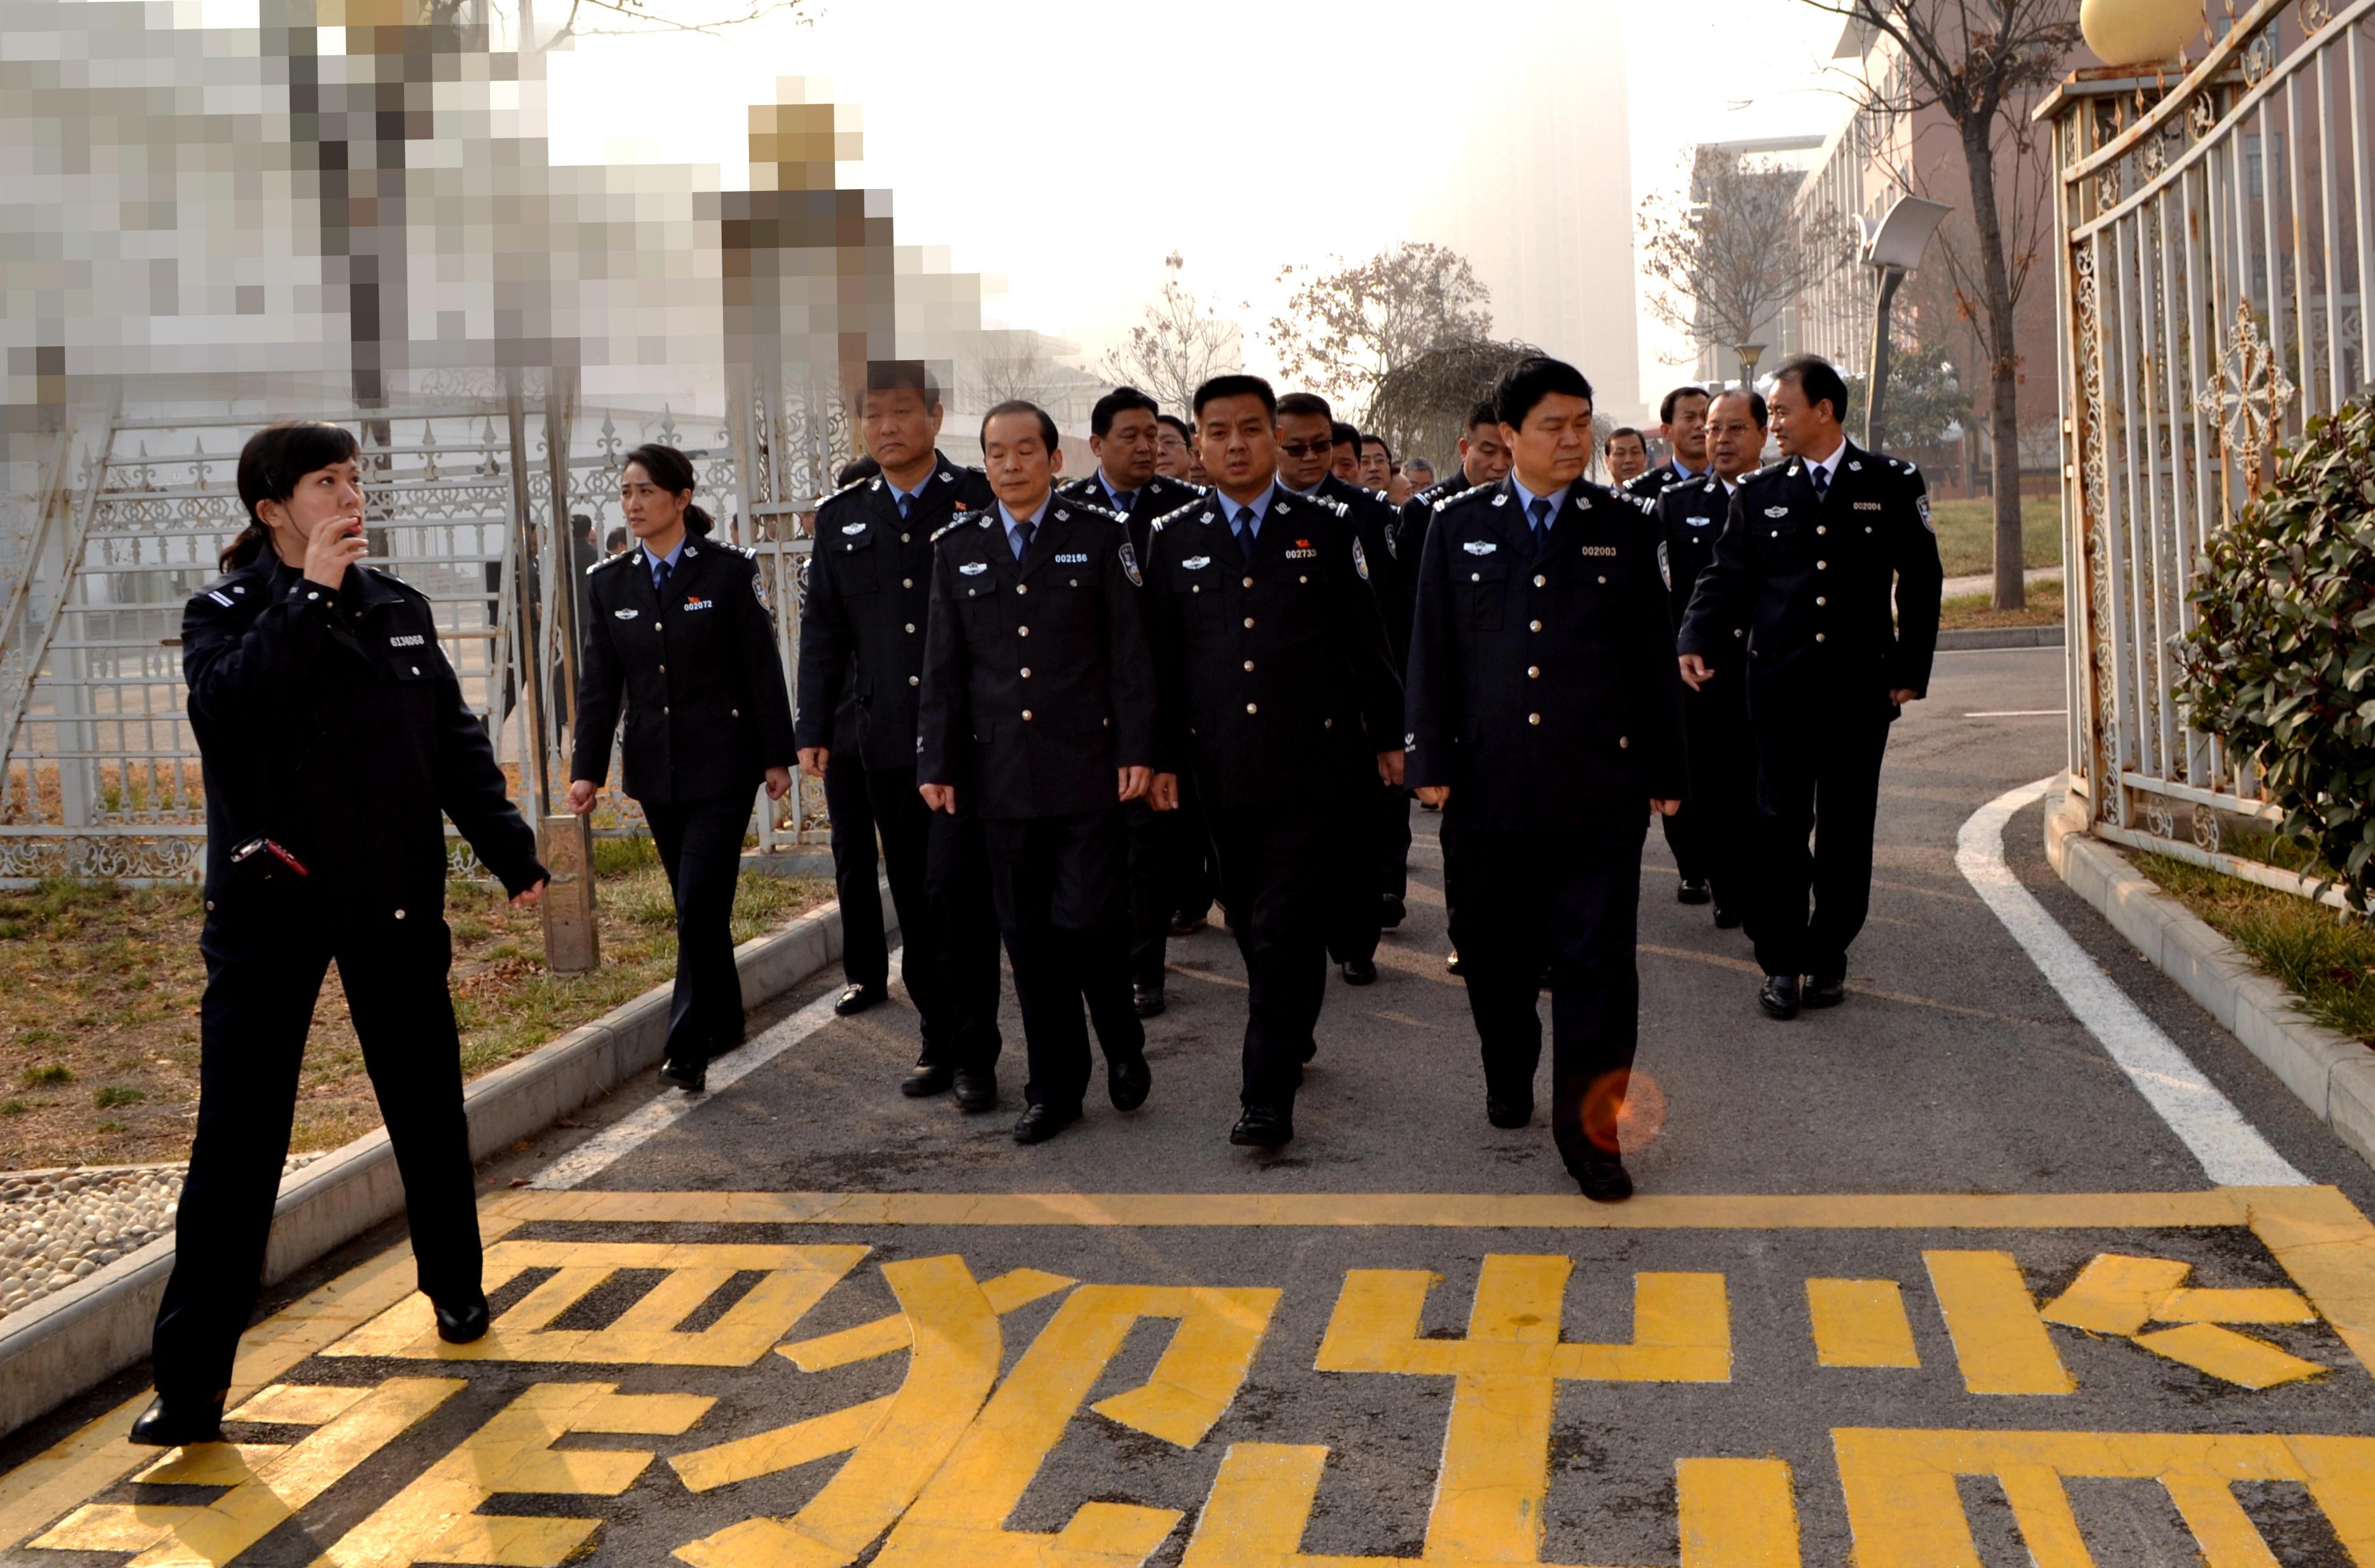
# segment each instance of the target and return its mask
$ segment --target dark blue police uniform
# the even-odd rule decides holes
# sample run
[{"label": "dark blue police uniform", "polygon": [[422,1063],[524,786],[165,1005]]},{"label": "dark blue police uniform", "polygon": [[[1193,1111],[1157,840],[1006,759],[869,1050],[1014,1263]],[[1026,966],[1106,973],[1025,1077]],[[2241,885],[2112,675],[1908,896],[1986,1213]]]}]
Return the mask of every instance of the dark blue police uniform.
[{"label": "dark blue police uniform", "polygon": [[1637,1044],[1638,985],[1635,954],[1640,861],[1650,800],[1684,795],[1684,757],[1678,676],[1653,540],[1635,501],[1588,481],[1570,485],[1538,541],[1514,481],[1507,479],[1439,503],[1422,554],[1408,692],[1408,775],[1413,787],[1448,786],[1443,823],[1452,932],[1482,1047],[1490,1115],[1500,1126],[1524,1125],[1542,1043],[1537,997],[1543,971],[1552,973],[1553,1132],[1565,1163],[1580,1177],[1613,1154],[1612,1125],[1601,1121],[1595,1145],[1586,1116],[1619,1103]]},{"label": "dark blue police uniform", "polygon": [[731,935],[731,914],[743,843],[763,772],[796,764],[791,710],[774,625],[754,559],[748,551],[688,533],[676,563],[656,586],[652,557],[642,546],[593,567],[588,581],[592,612],[584,654],[572,778],[603,784],[608,778],[612,740],[623,705],[622,787],[643,808],[675,896],[679,951],[666,1051],[672,1061],[691,1068],[742,1041],[745,1017]]},{"label": "dark blue police uniform", "polygon": [[[1661,820],[1666,840],[1684,881],[1706,880],[1713,893],[1719,924],[1734,925],[1747,912],[1755,804],[1755,757],[1749,734],[1744,681],[1715,680],[1697,691],[1684,690],[1684,709],[1689,752],[1689,796],[1678,812]],[[1679,634],[1698,576],[1712,559],[1729,513],[1730,493],[1719,476],[1669,484],[1654,502],[1670,623]],[[1744,644],[1745,624],[1732,627],[1734,650]]]},{"label": "dark blue police uniform", "polygon": [[[442,816],[448,816],[510,894],[543,880],[532,831],[510,800],[483,724],[465,707],[457,678],[438,645],[430,600],[392,574],[353,565],[335,592],[307,580],[268,546],[188,601],[182,631],[189,719],[202,754],[207,819],[200,1110],[177,1219],[176,1262],[155,1322],[155,1384],[167,1400],[209,1403],[229,1385],[236,1345],[253,1308],[288,1147],[304,1041],[326,968],[335,960],[403,1182],[419,1289],[440,1305],[461,1307],[479,1299],[481,1259],[455,1023],[446,984],[452,949],[442,911],[449,865]],[[259,837],[280,844],[307,873],[301,877],[266,851],[233,857]]]}]

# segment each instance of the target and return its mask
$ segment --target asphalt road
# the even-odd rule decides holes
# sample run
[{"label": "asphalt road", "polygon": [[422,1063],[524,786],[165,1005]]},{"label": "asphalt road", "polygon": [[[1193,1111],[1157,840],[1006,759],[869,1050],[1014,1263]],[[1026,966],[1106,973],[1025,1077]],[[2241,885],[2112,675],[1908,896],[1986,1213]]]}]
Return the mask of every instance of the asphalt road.
[{"label": "asphalt road", "polygon": [[[2365,1358],[2375,1347],[2375,1181],[2252,1059],[2060,888],[2040,854],[2040,807],[2015,816],[2004,846],[2021,882],[2310,1186],[2221,1192],[1956,868],[1956,831],[1979,807],[2062,763],[2061,652],[2044,650],[1951,654],[1891,741],[1870,925],[1852,954],[1849,1004],[1783,1024],[1761,1017],[1747,942],[1682,904],[1657,833],[1643,883],[1642,1041],[1630,1161],[1643,1196],[1613,1210],[1577,1198],[1543,1126],[1490,1129],[1462,989],[1448,974],[1432,819],[1421,813],[1411,921],[1388,937],[1374,988],[1331,987],[1292,1146],[1269,1157],[1230,1148],[1244,994],[1234,949],[1217,929],[1176,944],[1171,1012],[1150,1026],[1152,1097],[1130,1116],[1102,1105],[1049,1145],[1016,1148],[1021,1029],[1009,1003],[1007,1102],[987,1116],[897,1095],[915,1031],[903,1003],[836,1021],[814,1005],[836,978],[774,1008],[739,1081],[589,1173],[586,1149],[622,1147],[655,1097],[647,1081],[489,1167],[494,1353],[439,1361],[377,1240],[325,1265],[362,1330],[285,1328],[257,1374],[394,1398],[401,1378],[460,1378],[409,1424],[290,1406],[241,1434],[296,1448],[248,1454],[268,1488],[218,1468],[113,1485],[8,1563],[206,1561],[238,1543],[237,1562],[556,1562],[574,1550],[603,1563],[1164,1564],[1223,1568],[1366,1561],[1750,1565],[1861,1564],[2375,1563],[2375,1451]],[[219,1522],[274,1489],[299,1505],[243,1537]],[[104,1407],[98,1399],[0,1450],[15,1464]],[[656,1398],[602,1406],[587,1381]]]}]

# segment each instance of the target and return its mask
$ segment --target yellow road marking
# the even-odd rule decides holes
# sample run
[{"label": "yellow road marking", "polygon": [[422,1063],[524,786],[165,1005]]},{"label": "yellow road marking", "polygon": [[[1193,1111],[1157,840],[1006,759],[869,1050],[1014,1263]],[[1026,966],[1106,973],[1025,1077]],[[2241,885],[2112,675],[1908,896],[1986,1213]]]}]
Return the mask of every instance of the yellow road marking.
[{"label": "yellow road marking", "polygon": [[476,1510],[503,1492],[614,1496],[626,1491],[656,1456],[646,1450],[553,1449],[553,1442],[570,1432],[677,1434],[688,1430],[715,1402],[707,1397],[680,1394],[619,1395],[611,1384],[539,1384],[528,1388],[458,1446],[315,1559],[311,1568],[403,1568],[417,1562],[497,1563],[527,1568],[561,1563],[584,1548],[601,1525],[597,1518],[480,1515]]},{"label": "yellow road marking", "polygon": [[1778,1459],[1691,1458],[1676,1464],[1681,1568],[1801,1568],[1800,1538],[1790,1467]]},{"label": "yellow road marking", "polygon": [[[821,1371],[893,1353],[911,1345],[911,1315],[901,1311],[831,1335],[776,1346],[776,1351],[807,1372]],[[1031,1268],[1018,1268],[994,1278],[978,1287],[993,1312],[1001,1316],[1079,1282],[1073,1279]]]},{"label": "yellow road marking", "polygon": [[2182,1261],[2106,1254],[2090,1260],[2068,1289],[2040,1311],[2046,1321],[2104,1335],[2133,1336],[2157,1315],[2157,1309],[2178,1290],[2192,1267]]},{"label": "yellow road marking", "polygon": [[2148,1350],[2216,1377],[2255,1390],[2315,1376],[2330,1369],[2297,1357],[2262,1339],[2208,1324],[2196,1323],[2137,1335],[2133,1341]]},{"label": "yellow road marking", "polygon": [[1888,1279],[1808,1279],[1806,1290],[1818,1364],[1828,1367],[1879,1368],[1914,1368],[1920,1364],[1897,1280]]},{"label": "yellow road marking", "polygon": [[2177,1290],[2155,1310],[2154,1316],[2160,1321],[2190,1323],[2296,1324],[2316,1322],[2316,1314],[2297,1291],[2270,1288],[2210,1290],[2192,1288]]},{"label": "yellow road marking", "polygon": [[2018,1395],[2068,1395],[2076,1386],[2057,1352],[2013,1256],[1999,1251],[1931,1250],[1923,1256],[1968,1391],[1975,1394]]}]

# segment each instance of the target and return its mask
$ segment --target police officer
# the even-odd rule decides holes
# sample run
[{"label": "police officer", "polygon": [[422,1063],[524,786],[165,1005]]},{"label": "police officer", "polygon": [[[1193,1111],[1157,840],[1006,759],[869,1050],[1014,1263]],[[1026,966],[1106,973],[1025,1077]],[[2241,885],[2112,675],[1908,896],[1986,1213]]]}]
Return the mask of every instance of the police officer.
[{"label": "police officer", "polygon": [[[1141,1019],[1165,1011],[1164,961],[1173,917],[1192,896],[1179,890],[1201,881],[1201,863],[1206,855],[1201,818],[1190,791],[1178,811],[1156,813],[1141,795],[1123,808],[1128,840],[1128,893],[1133,1005]],[[1202,488],[1163,477],[1156,470],[1163,428],[1156,401],[1135,387],[1122,386],[1106,393],[1092,408],[1090,445],[1099,466],[1091,475],[1059,487],[1058,497],[1101,506],[1126,518],[1135,560],[1146,555],[1152,521],[1199,498]]]},{"label": "police officer", "polygon": [[[843,965],[845,984],[833,1008],[837,1016],[855,1016],[887,997],[889,945],[882,917],[879,856],[873,809],[860,739],[863,724],[853,669],[835,711],[828,761],[822,779],[837,898],[843,919]],[[874,459],[862,456],[844,465],[834,477],[836,491],[880,475]],[[801,561],[803,584],[816,558],[812,549]],[[812,510],[802,520],[813,538],[815,513]]]},{"label": "police officer", "polygon": [[1647,475],[1649,469],[1646,436],[1635,427],[1622,426],[1611,431],[1605,445],[1604,461],[1611,486],[1624,489]]},{"label": "police officer", "polygon": [[1489,1121],[1504,1128],[1528,1125],[1542,1041],[1537,998],[1545,968],[1552,974],[1553,1133],[1561,1155],[1587,1197],[1614,1202],[1632,1192],[1614,1136],[1638,1032],[1636,940],[1640,863],[1648,811],[1671,812],[1683,793],[1684,764],[1679,682],[1667,674],[1672,641],[1652,540],[1633,501],[1582,479],[1591,446],[1591,388],[1572,365],[1535,358],[1512,368],[1495,393],[1502,437],[1515,457],[1510,477],[1440,505],[1423,554],[1408,694],[1410,776],[1422,796],[1442,807],[1453,934],[1483,1056]]},{"label": "police officer", "polygon": [[1229,374],[1204,382],[1194,399],[1199,453],[1217,491],[1158,521],[1144,572],[1154,619],[1159,698],[1157,808],[1176,803],[1179,772],[1192,771],[1202,794],[1217,852],[1223,904],[1232,911],[1249,980],[1241,1115],[1231,1143],[1275,1149],[1293,1138],[1293,1105],[1325,990],[1331,823],[1375,790],[1351,772],[1356,755],[1388,784],[1400,784],[1400,690],[1359,542],[1336,507],[1285,493],[1277,484],[1278,398],[1261,378]]},{"label": "police officer", "polygon": [[1176,414],[1158,414],[1158,424],[1156,471],[1164,477],[1192,483],[1190,472],[1195,463],[1192,432],[1187,422]]},{"label": "police officer", "polygon": [[[1406,858],[1410,840],[1408,796],[1399,789],[1367,783],[1372,774],[1365,751],[1353,756],[1354,799],[1334,826],[1335,868],[1330,876],[1329,953],[1348,985],[1368,985],[1378,978],[1374,957],[1389,912],[1398,925],[1404,909],[1396,892],[1406,892]],[[1388,655],[1399,673],[1406,657],[1409,614],[1397,559],[1398,516],[1383,495],[1340,478],[1341,456],[1349,445],[1357,466],[1361,437],[1352,427],[1333,419],[1329,404],[1316,394],[1296,392],[1279,399],[1278,477],[1282,489],[1338,506],[1354,531],[1371,587],[1387,627]]]},{"label": "police officer", "polygon": [[1118,1111],[1136,1110],[1150,1090],[1142,1024],[1130,1004],[1123,806],[1147,795],[1153,752],[1154,680],[1141,613],[1138,560],[1120,513],[1052,493],[1061,455],[1056,422],[1037,406],[1016,399],[991,408],[980,436],[997,507],[938,531],[919,732],[918,772],[922,799],[943,813],[969,794],[987,843],[998,919],[1011,960],[1030,1062],[1025,1109],[1012,1134],[1019,1143],[1040,1143],[1079,1119],[1090,1071],[1084,1001],[1105,1053],[1109,1098]]},{"label": "police officer", "polygon": [[1697,583],[1678,642],[1682,676],[1695,689],[1744,677],[1757,767],[1756,880],[1748,924],[1765,977],[1757,1000],[1777,1020],[1843,1001],[1847,950],[1867,914],[1879,777],[1890,725],[1905,703],[1925,696],[1936,641],[1943,575],[1922,477],[1912,466],[1864,451],[1845,438],[1846,383],[1829,363],[1807,355],[1780,367],[1769,406],[1775,436],[1786,460],[1745,479],[1731,498],[1725,531]]},{"label": "police officer", "polygon": [[622,788],[641,804],[671,887],[679,948],[661,1079],[690,1093],[703,1092],[708,1058],[742,1042],[745,1021],[730,926],[742,844],[762,780],[771,801],[787,792],[795,752],[790,705],[773,622],[751,552],[711,541],[712,519],[691,500],[695,473],[680,450],[655,442],[630,451],[620,471],[621,510],[640,547],[594,567],[590,580],[593,612],[585,647],[569,808],[589,813],[609,776],[612,741],[623,702]]},{"label": "police officer", "polygon": [[1708,472],[1707,422],[1710,395],[1701,385],[1688,383],[1667,392],[1660,404],[1660,419],[1666,430],[1671,453],[1666,461],[1633,478],[1623,487],[1628,494],[1653,501],[1671,486],[1706,477]]},{"label": "police officer", "polygon": [[[869,364],[858,421],[878,474],[842,489],[820,505],[801,615],[796,728],[801,768],[817,777],[851,760],[861,763],[904,941],[903,976],[920,1021],[921,1053],[899,1087],[909,1097],[935,1096],[952,1088],[962,1109],[984,1112],[997,1103],[998,961],[986,850],[968,798],[955,814],[931,812],[922,802],[916,779],[916,727],[929,600],[933,533],[956,516],[981,513],[995,504],[982,472],[950,463],[935,447],[943,417],[939,390],[922,361],[900,360]],[[854,680],[857,701],[856,750],[835,741],[835,703],[845,682]]]},{"label": "police officer", "polygon": [[[1745,683],[1717,681],[1684,694],[1684,708],[1689,751],[1690,796],[1661,824],[1680,874],[1679,902],[1713,902],[1713,921],[1719,928],[1738,927],[1746,905],[1755,806],[1755,757],[1749,736]],[[1680,631],[1697,577],[1711,559],[1726,523],[1731,493],[1758,465],[1766,435],[1766,401],[1755,390],[1742,386],[1720,394],[1702,422],[1710,467],[1706,476],[1670,484],[1655,501],[1671,623]],[[1733,647],[1744,645],[1745,625],[1733,626]]]},{"label": "police officer", "polygon": [[529,828],[511,803],[482,723],[465,707],[456,676],[439,648],[431,600],[394,576],[364,566],[363,504],[356,440],[337,426],[308,422],[271,426],[248,441],[236,471],[250,523],[220,558],[224,574],[188,602],[182,632],[190,722],[202,754],[208,831],[202,948],[208,977],[200,1010],[201,1096],[188,1173],[178,1206],[176,1260],[154,1325],[155,1399],[132,1428],[133,1442],[165,1446],[216,1440],[237,1343],[253,1309],[288,1145],[304,1042],[326,967],[335,959],[403,1181],[419,1284],[443,1338],[459,1344],[483,1336],[488,1321],[443,908],[448,863],[441,812],[452,819],[519,907],[537,902],[546,880]]}]

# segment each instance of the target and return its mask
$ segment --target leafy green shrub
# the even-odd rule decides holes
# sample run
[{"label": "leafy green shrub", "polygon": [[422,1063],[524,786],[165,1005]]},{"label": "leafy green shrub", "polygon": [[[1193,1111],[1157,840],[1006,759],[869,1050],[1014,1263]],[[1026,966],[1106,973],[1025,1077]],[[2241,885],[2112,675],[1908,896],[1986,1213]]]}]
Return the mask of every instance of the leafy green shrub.
[{"label": "leafy green shrub", "polygon": [[2210,537],[2192,599],[2198,623],[2179,641],[2180,692],[2196,727],[2221,737],[2234,756],[2256,762],[2265,777],[2266,796],[2286,811],[2281,833],[2314,855],[2355,908],[2365,912],[2375,890],[2375,402],[2362,400],[2309,423],[2300,445],[2278,452],[2275,483],[2232,525]]}]

